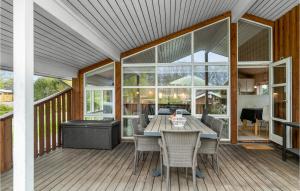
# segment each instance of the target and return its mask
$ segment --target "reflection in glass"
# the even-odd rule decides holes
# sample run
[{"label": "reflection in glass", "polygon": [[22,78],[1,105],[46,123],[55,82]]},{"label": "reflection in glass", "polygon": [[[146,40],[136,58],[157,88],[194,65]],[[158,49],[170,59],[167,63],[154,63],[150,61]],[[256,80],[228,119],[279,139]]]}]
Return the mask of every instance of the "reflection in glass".
[{"label": "reflection in glass", "polygon": [[86,90],[86,114],[89,115],[101,116],[103,114],[113,114],[113,94],[112,90]]},{"label": "reflection in glass", "polygon": [[282,123],[277,121],[273,121],[273,132],[274,134],[282,137],[283,135],[283,130],[284,128]]},{"label": "reflection in glass", "polygon": [[152,49],[149,49],[145,51],[139,53],[123,60],[124,65],[125,64],[136,63],[155,63],[155,48],[150,48]]},{"label": "reflection in glass", "polygon": [[123,121],[123,136],[126,137],[132,137],[133,135],[133,129],[132,120],[135,118],[124,118]]},{"label": "reflection in glass", "polygon": [[126,115],[137,115],[143,113],[147,113],[150,115],[154,115],[155,113],[155,89],[153,88],[124,88],[123,91],[123,114]]},{"label": "reflection in glass", "polygon": [[158,85],[161,86],[191,86],[192,84],[192,66],[168,66],[164,67],[157,67],[158,77]]},{"label": "reflection in glass", "polygon": [[124,86],[154,86],[155,84],[155,67],[151,67],[143,66],[141,67],[124,67],[123,70],[123,82]]},{"label": "reflection in glass", "polygon": [[205,108],[207,108],[209,114],[226,114],[227,112],[227,91],[225,90],[197,90],[196,93],[196,114],[202,114]]},{"label": "reflection in glass", "polygon": [[225,123],[224,124],[222,131],[221,138],[229,139],[229,119],[219,119],[221,120]]},{"label": "reflection in glass", "polygon": [[194,61],[197,62],[228,62],[228,33],[228,20],[225,20],[204,28],[194,32]]},{"label": "reflection in glass", "polygon": [[215,65],[206,66],[202,65],[204,66],[195,66],[194,69],[194,85],[197,86],[208,86],[206,85],[213,86],[219,86],[228,85],[228,66],[213,66]]},{"label": "reflection in glass", "polygon": [[238,23],[238,61],[269,61],[271,60],[270,56],[271,48],[270,49],[271,43],[270,45],[271,39],[271,29],[261,25],[247,21],[243,20],[239,20]]},{"label": "reflection in glass", "polygon": [[92,71],[85,74],[85,86],[86,88],[106,86],[113,86],[114,84],[114,64],[110,64],[97,69]]},{"label": "reflection in glass", "polygon": [[284,63],[285,64],[281,64],[273,67],[273,83],[276,84],[286,83],[286,64]]},{"label": "reflection in glass", "polygon": [[189,88],[159,88],[158,91],[158,110],[165,108],[171,111],[170,112],[170,113],[174,113],[176,110],[177,109],[184,109],[188,111],[190,114],[191,110],[191,89]]},{"label": "reflection in glass", "polygon": [[191,34],[188,34],[183,36],[167,42],[162,44],[158,46],[158,63],[170,63],[187,62],[191,62]]},{"label": "reflection in glass", "polygon": [[286,87],[284,86],[280,86],[282,87],[274,87],[273,90],[273,116],[276,118],[282,119],[286,119]]},{"label": "reflection in glass", "polygon": [[92,105],[91,101],[92,101],[91,95],[92,95],[90,90],[87,90],[86,93],[86,112],[89,113],[91,112],[91,103]]}]

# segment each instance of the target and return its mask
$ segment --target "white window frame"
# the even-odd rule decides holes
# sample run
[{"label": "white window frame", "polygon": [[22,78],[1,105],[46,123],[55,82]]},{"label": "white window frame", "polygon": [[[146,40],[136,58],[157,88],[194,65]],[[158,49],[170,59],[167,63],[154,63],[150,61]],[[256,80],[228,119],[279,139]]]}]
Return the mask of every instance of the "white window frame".
[{"label": "white window frame", "polygon": [[[115,77],[116,79],[115,72],[115,62],[113,62],[97,68],[96,68],[83,74],[83,80],[84,86],[83,84],[84,90],[84,118],[88,117],[96,117],[111,118],[115,118]],[[86,91],[91,91],[91,109],[92,107],[93,109],[94,105],[92,102],[94,99],[93,95],[95,90],[101,91],[105,90],[109,90],[112,91],[112,97],[113,99],[112,104],[113,102],[112,109],[112,114],[102,114],[101,116],[87,113],[86,102],[87,101],[86,96]],[[108,66],[109,65],[113,65],[114,83],[114,85],[112,86],[90,87],[86,87],[86,75],[100,69]]]},{"label": "white window frame", "polygon": [[[123,126],[124,122],[124,119],[136,118],[139,116],[133,115],[123,115],[124,110],[123,105],[123,90],[126,88],[155,88],[155,115],[159,114],[158,113],[158,88],[191,88],[191,112],[194,117],[195,115],[195,103],[194,94],[195,90],[200,88],[204,89],[215,90],[222,89],[227,90],[227,115],[213,115],[214,117],[222,119],[228,119],[228,135],[229,135],[228,139],[221,139],[228,142],[231,138],[231,120],[230,116],[231,104],[231,93],[230,88],[231,84],[230,73],[230,65],[231,61],[230,46],[231,48],[230,41],[230,19],[228,16],[227,18],[220,20],[190,32],[179,36],[162,43],[146,49],[126,57],[122,58],[121,62],[121,66],[122,70],[124,67],[155,66],[155,86],[123,86],[124,79],[123,78],[123,71],[121,74],[121,130],[121,136],[124,140],[128,139],[132,140],[134,137],[124,137],[124,130]],[[191,86],[158,86],[158,78],[157,67],[162,66],[177,66],[192,66],[192,80],[194,76],[194,67],[198,65],[216,65],[214,66],[220,65],[224,65],[228,66],[228,82],[229,82],[227,86],[194,86],[194,79]],[[219,23],[227,20],[228,26],[228,62],[194,62],[194,32],[201,30],[215,24]],[[191,55],[192,57],[191,62],[173,63],[158,63],[158,46],[173,40],[189,34],[191,35]],[[155,48],[155,63],[128,63],[124,64],[123,60],[127,58],[148,50],[154,48]],[[196,117],[201,117],[201,115],[197,115]]]}]

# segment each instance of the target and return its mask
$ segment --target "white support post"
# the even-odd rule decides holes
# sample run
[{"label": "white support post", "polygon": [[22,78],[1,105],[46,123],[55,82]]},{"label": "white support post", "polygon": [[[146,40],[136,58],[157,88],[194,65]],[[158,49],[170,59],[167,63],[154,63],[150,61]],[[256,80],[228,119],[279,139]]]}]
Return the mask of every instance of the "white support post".
[{"label": "white support post", "polygon": [[34,142],[33,133],[33,73],[34,69],[33,28],[33,0],[14,0],[13,3],[13,36],[14,42],[13,40],[14,84],[14,104],[13,133],[14,131],[13,140],[13,189],[16,191],[34,191],[34,156],[33,147],[34,149],[33,140]]}]

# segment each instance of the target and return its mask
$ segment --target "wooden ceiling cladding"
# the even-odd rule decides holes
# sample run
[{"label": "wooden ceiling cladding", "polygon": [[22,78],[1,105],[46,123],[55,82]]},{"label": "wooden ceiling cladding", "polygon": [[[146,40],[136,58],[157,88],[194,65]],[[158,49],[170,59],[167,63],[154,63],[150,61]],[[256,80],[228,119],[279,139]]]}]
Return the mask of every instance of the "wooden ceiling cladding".
[{"label": "wooden ceiling cladding", "polygon": [[[112,44],[118,47],[122,53],[121,58],[137,50],[142,46],[149,48],[149,46],[158,42],[162,39],[169,40],[174,37],[180,35],[197,24],[228,12],[229,13],[239,0],[183,0],[179,1],[175,0],[111,0],[107,1],[95,0],[59,0],[81,18],[96,31],[104,37]],[[34,19],[35,49],[35,60],[65,65],[75,69],[82,68],[107,58],[84,38],[72,30],[67,26],[39,7],[35,5]],[[255,0],[255,2],[246,13],[274,21],[297,4],[299,0]],[[12,47],[13,15],[12,0],[1,0],[1,53],[12,57]],[[221,44],[212,51],[220,54],[225,51]],[[12,58],[10,65],[12,68]],[[226,43],[225,39],[221,42]]]},{"label": "wooden ceiling cladding", "polygon": [[150,42],[196,24],[200,22],[216,16],[228,11],[236,4],[237,0],[226,0],[222,1],[216,0],[184,0],[180,1],[174,0],[166,0],[162,1],[158,0],[116,0],[106,1],[92,0],[88,1],[84,0],[75,1],[67,0],[64,3],[103,35],[107,37],[110,41],[120,48],[122,52],[126,51]]},{"label": "wooden ceiling cladding", "polygon": [[[34,44],[35,58],[36,62],[43,61],[67,65],[76,69],[80,69],[81,68],[99,61],[105,59],[104,55],[96,50],[92,45],[86,43],[85,39],[80,36],[59,21],[54,17],[36,5],[34,7]],[[13,0],[1,0],[1,51],[12,56],[13,38]],[[12,63],[8,64],[12,67]]]},{"label": "wooden ceiling cladding", "polygon": [[299,0],[256,0],[256,1],[251,7],[248,11],[249,14],[252,14],[256,16],[261,17],[268,20],[274,21],[276,20],[286,13],[298,4],[299,4]]}]

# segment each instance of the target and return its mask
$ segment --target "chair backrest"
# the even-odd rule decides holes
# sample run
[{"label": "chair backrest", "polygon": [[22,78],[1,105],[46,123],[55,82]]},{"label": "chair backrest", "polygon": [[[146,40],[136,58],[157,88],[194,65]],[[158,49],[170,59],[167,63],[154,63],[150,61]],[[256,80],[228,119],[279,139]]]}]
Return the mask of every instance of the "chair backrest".
[{"label": "chair backrest", "polygon": [[192,167],[194,161],[195,163],[196,161],[197,151],[200,146],[200,131],[175,131],[170,130],[166,131],[162,131],[161,133],[163,148],[163,156],[164,164],[168,165],[171,167]]},{"label": "chair backrest", "polygon": [[211,129],[215,131],[217,133],[218,139],[221,139],[222,133],[224,126],[224,122],[222,120],[218,119],[214,119],[212,124]]},{"label": "chair backrest", "polygon": [[270,113],[269,106],[267,105],[263,107],[262,119],[265,121],[269,121],[270,117]]},{"label": "chair backrest", "polygon": [[206,118],[208,115],[208,110],[206,107],[203,111],[202,117],[201,118],[201,122],[203,122],[204,123],[206,119]]},{"label": "chair backrest", "polygon": [[150,121],[148,114],[149,116],[149,113],[147,109],[144,114],[145,116],[145,121],[147,125],[151,122]]},{"label": "chair backrest", "polygon": [[134,135],[143,135],[144,133],[144,128],[141,127],[141,125],[139,125],[139,119],[138,118],[134,118],[133,120],[132,118],[132,125],[134,133]]},{"label": "chair backrest", "polygon": [[146,117],[145,119],[145,114],[139,114],[139,124],[140,124],[142,128],[146,128],[147,126]]},{"label": "chair backrest", "polygon": [[210,127],[212,126],[214,119],[214,117],[207,115],[205,122],[204,121],[205,125],[206,125]]}]

